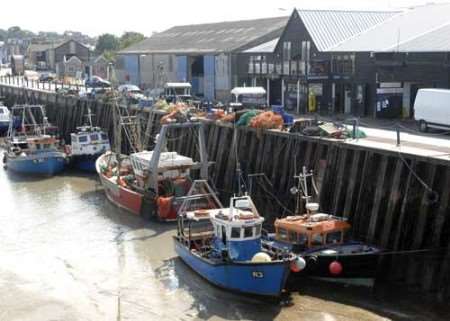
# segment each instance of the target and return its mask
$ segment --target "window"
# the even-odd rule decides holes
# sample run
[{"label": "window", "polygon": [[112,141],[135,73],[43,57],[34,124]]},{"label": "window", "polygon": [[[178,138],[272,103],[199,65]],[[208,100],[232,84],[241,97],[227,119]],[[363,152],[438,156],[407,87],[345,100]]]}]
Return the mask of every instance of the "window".
[{"label": "window", "polygon": [[36,149],[39,150],[41,149],[41,144],[36,144]]},{"label": "window", "polygon": [[101,136],[102,140],[106,140],[104,141],[108,140],[108,136],[106,134],[102,133]]},{"label": "window", "polygon": [[3,114],[4,112],[4,110],[2,109],[0,109],[0,114]]},{"label": "window", "polygon": [[308,61],[310,60],[311,48],[311,42],[309,41],[302,41],[302,60],[304,61]]},{"label": "window", "polygon": [[44,144],[44,149],[49,149],[51,145],[49,144]]},{"label": "window", "polygon": [[222,241],[225,246],[227,241],[226,234],[226,230],[225,226],[222,225],[221,230],[222,228]]},{"label": "window", "polygon": [[291,60],[291,47],[292,45],[290,41],[287,41],[283,42],[283,60],[287,61]]},{"label": "window", "polygon": [[244,238],[249,238],[253,237],[253,227],[245,227],[244,230]]},{"label": "window", "polygon": [[278,231],[278,238],[283,241],[287,241],[288,239],[288,235],[286,230],[282,228],[279,228]]},{"label": "window", "polygon": [[257,225],[256,227],[255,225],[255,237],[259,237],[261,235],[261,231],[262,227],[261,225]]},{"label": "window", "polygon": [[326,237],[326,243],[329,244],[337,244],[341,242],[342,232],[340,231],[335,231],[337,232],[332,232],[327,234]]},{"label": "window", "polygon": [[234,227],[231,230],[231,237],[232,239],[236,239],[240,238],[240,228]]},{"label": "window", "polygon": [[295,243],[297,240],[297,233],[294,231],[289,231],[289,239],[290,241]]},{"label": "window", "polygon": [[76,44],[73,40],[71,43],[70,41],[70,47],[69,51],[70,49],[70,54],[75,54],[76,52]]},{"label": "window", "polygon": [[84,143],[87,142],[88,138],[87,140],[87,136],[79,136],[78,140],[80,143]]},{"label": "window", "polygon": [[298,236],[297,243],[297,244],[306,245],[308,240],[308,238],[306,234],[301,233],[296,236]]},{"label": "window", "polygon": [[323,235],[321,234],[314,234],[312,237],[311,241],[311,245],[314,246],[318,246],[323,245]]},{"label": "window", "polygon": [[99,139],[98,134],[91,134],[90,137],[91,141],[97,141]]}]

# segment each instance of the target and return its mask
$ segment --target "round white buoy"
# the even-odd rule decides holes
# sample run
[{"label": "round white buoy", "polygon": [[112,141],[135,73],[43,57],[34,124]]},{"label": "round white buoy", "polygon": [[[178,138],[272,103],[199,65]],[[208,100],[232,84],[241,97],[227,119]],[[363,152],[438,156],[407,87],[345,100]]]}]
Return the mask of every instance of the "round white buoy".
[{"label": "round white buoy", "polygon": [[291,262],[290,267],[291,271],[296,273],[302,271],[306,266],[306,261],[301,257],[297,257],[296,259]]},{"label": "round white buoy", "polygon": [[273,261],[271,259],[271,258],[268,254],[263,252],[258,252],[260,253],[255,254],[252,259],[251,262],[256,263],[265,263]]}]

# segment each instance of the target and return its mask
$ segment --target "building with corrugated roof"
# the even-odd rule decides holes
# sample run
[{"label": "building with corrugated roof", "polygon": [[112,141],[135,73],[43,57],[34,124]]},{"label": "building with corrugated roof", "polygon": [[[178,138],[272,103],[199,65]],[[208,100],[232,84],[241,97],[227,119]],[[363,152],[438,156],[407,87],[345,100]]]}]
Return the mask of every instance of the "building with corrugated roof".
[{"label": "building with corrugated roof", "polygon": [[[246,73],[249,77],[248,82],[253,85],[264,86],[269,94],[267,103],[284,105],[288,110],[294,110],[300,113],[310,111],[356,114],[365,114],[364,106],[365,100],[369,98],[360,87],[358,101],[361,106],[352,106],[353,80],[357,77],[362,83],[370,72],[365,68],[354,69],[355,65],[363,66],[368,65],[369,55],[344,54],[333,56],[329,50],[339,44],[359,34],[392,18],[398,12],[386,11],[353,11],[331,10],[294,10],[285,29],[281,35],[255,47],[245,50],[242,54],[247,56],[248,69],[240,68],[241,73],[240,78]],[[314,96],[313,103],[309,103],[308,96]],[[361,98],[361,91],[365,94]]]},{"label": "building with corrugated roof", "polygon": [[142,41],[119,52],[116,64],[117,74],[119,81],[132,83],[147,88],[161,88],[167,81],[188,81],[192,83],[192,90],[195,95],[211,100],[215,99],[224,100],[229,98],[232,87],[240,81],[235,77],[237,62],[237,56],[240,52],[280,36],[285,27],[289,17],[272,18],[214,23],[182,26],[176,26]]}]

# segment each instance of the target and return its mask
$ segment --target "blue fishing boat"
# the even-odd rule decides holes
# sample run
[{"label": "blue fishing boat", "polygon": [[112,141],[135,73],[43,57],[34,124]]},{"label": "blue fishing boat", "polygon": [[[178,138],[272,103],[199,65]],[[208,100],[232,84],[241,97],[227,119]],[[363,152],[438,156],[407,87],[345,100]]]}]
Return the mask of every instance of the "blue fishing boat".
[{"label": "blue fishing boat", "polygon": [[71,134],[71,145],[67,146],[67,152],[70,156],[71,160],[73,166],[83,171],[94,172],[96,171],[95,163],[100,156],[110,150],[110,143],[107,134],[98,127],[94,127],[92,123],[92,115],[89,110],[87,116],[88,122],[85,126],[77,127],[77,131]]},{"label": "blue fishing boat", "polygon": [[[7,145],[7,150],[4,156],[4,160],[5,168],[18,173],[24,174],[53,175],[62,171],[65,165],[65,153],[58,151],[58,140],[53,136],[46,133],[48,125],[43,106],[37,105],[24,105],[22,106],[14,106],[11,111],[10,124],[6,141]],[[19,129],[14,128],[14,121],[16,115],[21,118],[21,125]]]},{"label": "blue fishing boat", "polygon": [[228,208],[223,207],[206,181],[195,181],[187,197],[183,197],[183,202],[179,210],[178,231],[174,239],[176,252],[185,263],[204,278],[215,285],[228,290],[241,293],[261,296],[276,297],[280,296],[283,290],[291,268],[297,269],[305,267],[303,259],[290,254],[275,256],[271,255],[261,247],[261,231],[264,218],[260,216],[254,204],[249,196],[232,197]]}]

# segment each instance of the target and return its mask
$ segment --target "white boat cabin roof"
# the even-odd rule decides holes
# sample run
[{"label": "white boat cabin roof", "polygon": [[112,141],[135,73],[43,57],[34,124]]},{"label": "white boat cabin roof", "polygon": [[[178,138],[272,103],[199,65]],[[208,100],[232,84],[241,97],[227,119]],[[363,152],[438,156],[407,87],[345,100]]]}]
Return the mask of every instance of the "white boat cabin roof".
[{"label": "white boat cabin roof", "polygon": [[[176,152],[161,152],[158,166],[159,168],[172,167],[193,166],[194,162],[192,158],[180,155]],[[142,164],[147,164],[149,165],[153,155],[153,151],[145,151],[137,153],[131,154],[130,157],[132,161],[137,161]]]}]

